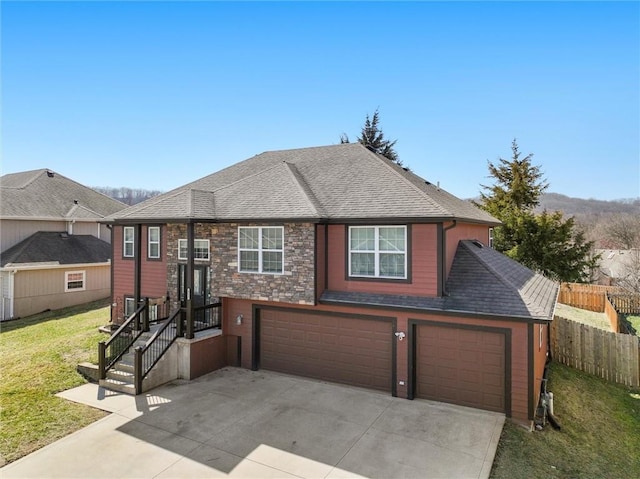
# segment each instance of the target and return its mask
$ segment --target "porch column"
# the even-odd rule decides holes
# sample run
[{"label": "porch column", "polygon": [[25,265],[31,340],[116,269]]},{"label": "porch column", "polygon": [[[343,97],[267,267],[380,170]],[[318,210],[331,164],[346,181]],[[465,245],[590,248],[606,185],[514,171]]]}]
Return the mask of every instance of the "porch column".
[{"label": "porch column", "polygon": [[[134,292],[135,310],[139,307],[141,299],[141,281],[142,259],[142,224],[136,224],[134,232]],[[141,326],[139,316],[135,322],[135,329],[140,330]]]},{"label": "porch column", "polygon": [[194,284],[194,223],[190,221],[187,225],[187,261],[185,277],[186,287],[186,332],[185,337],[191,340],[194,336],[194,322],[193,299],[192,299]]}]

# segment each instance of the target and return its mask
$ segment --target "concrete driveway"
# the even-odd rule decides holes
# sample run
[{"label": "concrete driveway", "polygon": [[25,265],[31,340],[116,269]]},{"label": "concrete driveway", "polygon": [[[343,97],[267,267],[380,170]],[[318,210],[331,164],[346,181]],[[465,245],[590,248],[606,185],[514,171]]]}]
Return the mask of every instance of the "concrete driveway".
[{"label": "concrete driveway", "polygon": [[91,425],[1,469],[0,476],[4,479],[20,477],[39,478],[186,478],[225,477],[286,478],[343,478],[348,477],[387,478],[487,478],[489,474],[504,421],[504,415],[429,401],[397,399],[382,393],[263,371],[254,372],[237,368],[226,368],[190,382],[174,382],[137,397],[113,393],[91,383],[59,394],[70,400],[87,404],[113,413]]}]

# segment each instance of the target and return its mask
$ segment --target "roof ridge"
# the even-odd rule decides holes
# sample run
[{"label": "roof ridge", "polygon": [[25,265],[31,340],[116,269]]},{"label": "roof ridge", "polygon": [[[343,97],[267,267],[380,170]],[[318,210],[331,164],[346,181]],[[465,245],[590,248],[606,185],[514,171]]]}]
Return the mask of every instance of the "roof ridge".
[{"label": "roof ridge", "polygon": [[[32,172],[35,173],[27,182],[19,186],[2,186],[0,183],[0,188],[12,189],[15,190],[20,189],[24,189],[39,178],[43,173],[51,171],[52,173],[56,173],[51,170],[44,168],[43,169],[29,170],[22,172],[18,172],[10,174],[14,175],[30,173]],[[7,175],[2,175],[5,176]]]},{"label": "roof ridge", "polygon": [[403,174],[398,169],[398,168],[402,169],[406,174],[410,172],[399,165],[392,165],[393,161],[379,154],[374,152],[365,146],[360,144],[367,152],[383,164],[397,176],[402,179],[404,183],[408,184],[411,188],[437,208],[444,213],[453,217],[454,215],[440,203],[435,201],[424,191],[419,188]]},{"label": "roof ridge", "polygon": [[283,162],[289,173],[293,178],[298,187],[310,205],[318,216],[322,217],[327,216],[305,179],[298,169],[294,164],[290,163],[285,160]]},{"label": "roof ridge", "polygon": [[242,178],[231,183],[226,184],[218,188],[210,190],[203,190],[205,191],[209,191],[213,193],[223,190],[244,182],[250,179],[263,174],[274,169],[282,167],[282,163],[286,163],[284,161],[282,162],[266,168],[250,175],[242,177]]},{"label": "roof ridge", "polygon": [[[483,267],[495,277],[502,283],[518,293],[520,296],[520,290],[510,281],[509,281],[501,275],[486,261],[471,248],[470,243],[473,244],[478,240],[461,240],[460,244],[468,250],[473,256],[475,258],[483,265]],[[484,244],[482,247],[485,248]]]},{"label": "roof ridge", "polygon": [[148,199],[140,203],[135,204],[128,207],[120,211],[119,211],[107,216],[110,217],[116,216],[123,217],[127,217],[132,213],[127,210],[133,210],[133,212],[139,211],[143,211],[147,208],[161,202],[166,199],[176,197],[190,190],[186,188],[180,188]]},{"label": "roof ridge", "polygon": [[106,216],[102,215],[91,209],[79,203],[77,203],[72,206],[72,208],[65,214],[65,218],[71,218],[72,213],[75,213],[76,210],[80,208],[91,213],[96,215],[96,217],[103,218]]}]

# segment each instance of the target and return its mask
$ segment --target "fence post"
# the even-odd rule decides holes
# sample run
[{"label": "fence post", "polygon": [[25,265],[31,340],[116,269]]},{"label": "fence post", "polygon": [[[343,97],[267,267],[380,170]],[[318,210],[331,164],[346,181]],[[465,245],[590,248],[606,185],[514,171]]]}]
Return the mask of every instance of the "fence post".
[{"label": "fence post", "polygon": [[134,349],[134,378],[135,394],[137,395],[142,392],[142,347],[139,346]]},{"label": "fence post", "polygon": [[181,308],[177,320],[177,336],[179,337],[183,337],[184,335],[184,308]]},{"label": "fence post", "polygon": [[106,351],[105,342],[101,340],[98,344],[98,361],[99,375],[99,379],[103,380],[106,379],[106,357],[105,355]]},{"label": "fence post", "polygon": [[143,331],[147,333],[150,329],[149,324],[149,298],[145,297],[144,301],[143,318]]}]

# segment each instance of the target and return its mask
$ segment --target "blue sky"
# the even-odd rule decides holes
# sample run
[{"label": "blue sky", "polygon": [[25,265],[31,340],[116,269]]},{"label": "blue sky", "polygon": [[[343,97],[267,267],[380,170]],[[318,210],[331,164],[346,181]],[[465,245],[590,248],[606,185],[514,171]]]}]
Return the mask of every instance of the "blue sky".
[{"label": "blue sky", "polygon": [[356,138],[367,114],[378,108],[385,137],[398,140],[396,147],[402,161],[416,173],[463,198],[477,196],[481,184],[489,184],[487,162],[510,157],[510,141],[517,137],[522,153],[534,153],[533,162],[541,166],[553,192],[584,198],[614,199],[640,196],[640,3],[636,2],[447,2],[316,2],[181,2],[1,2],[2,129],[2,174],[47,167],[88,186],[123,186],[166,191],[264,151],[339,143],[341,132]]}]

